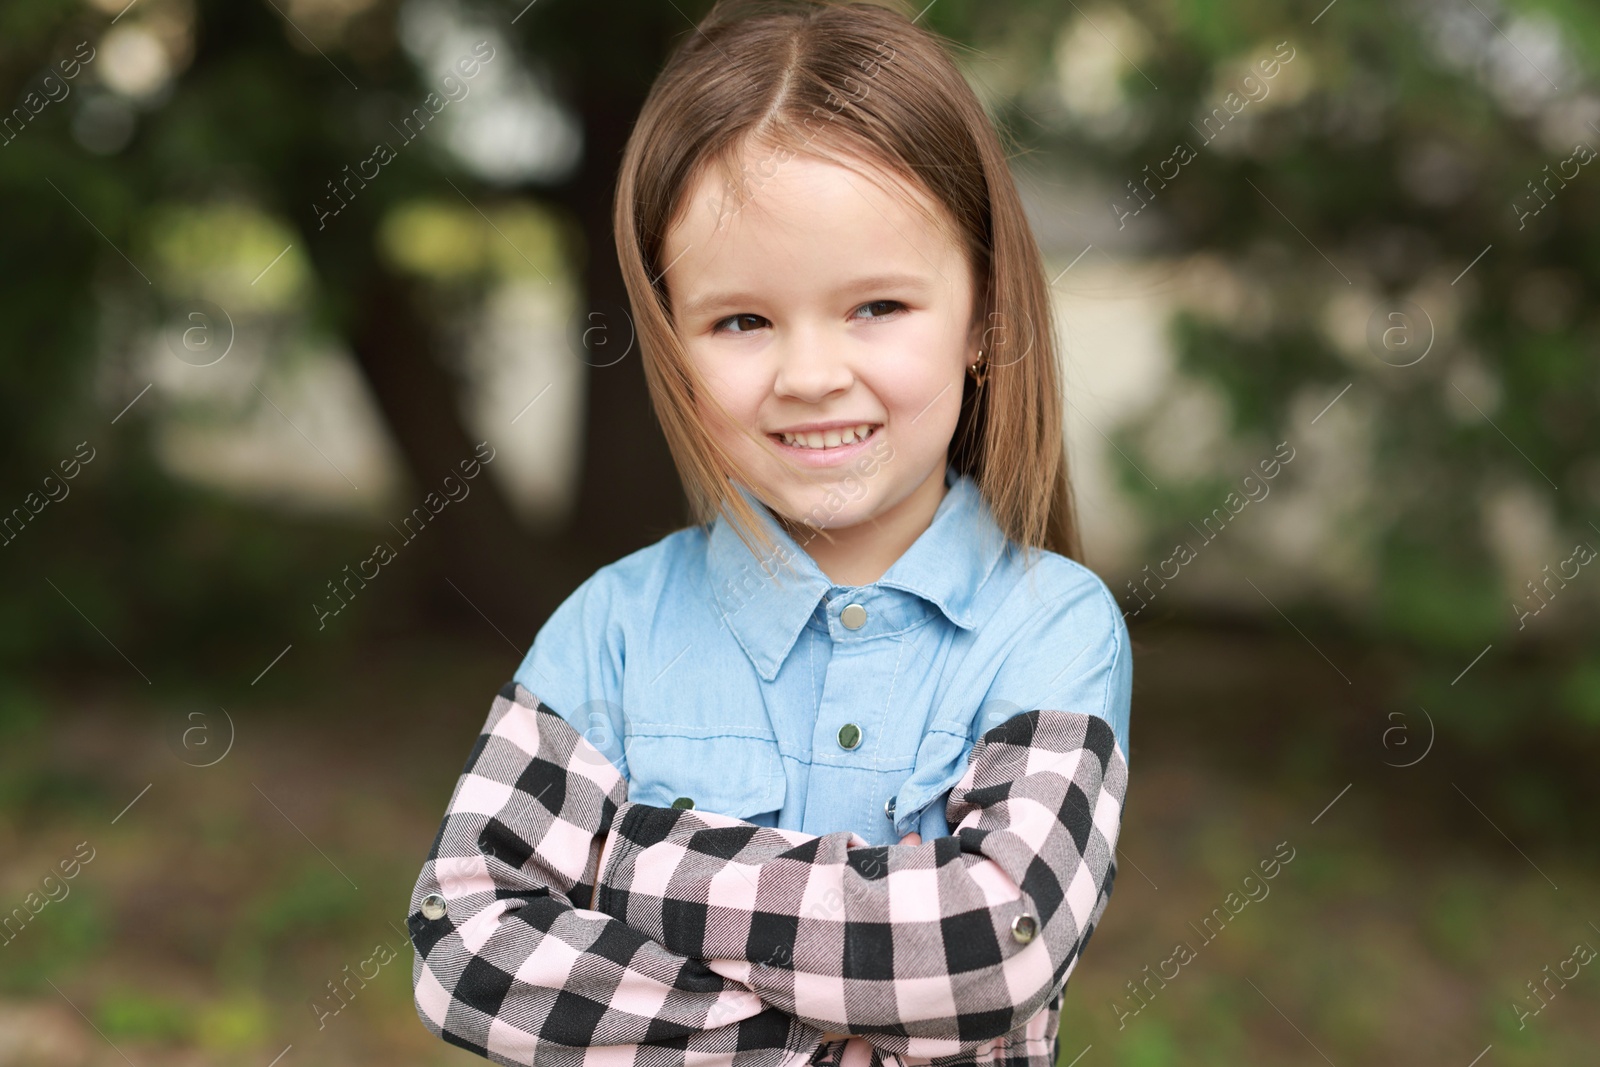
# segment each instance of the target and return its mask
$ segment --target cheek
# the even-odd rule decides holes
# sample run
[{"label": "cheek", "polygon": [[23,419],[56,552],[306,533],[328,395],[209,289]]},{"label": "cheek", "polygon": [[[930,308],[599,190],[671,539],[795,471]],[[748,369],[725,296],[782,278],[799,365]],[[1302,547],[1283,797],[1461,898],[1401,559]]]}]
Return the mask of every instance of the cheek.
[{"label": "cheek", "polygon": [[[697,399],[697,407],[712,432],[723,437],[739,434],[742,430],[757,425],[761,401],[768,391],[759,370],[753,361],[741,366],[736,362],[714,363],[701,359],[695,365],[706,397]],[[728,425],[712,400],[721,405],[734,422]]]},{"label": "cheek", "polygon": [[890,355],[886,354],[874,369],[870,382],[880,399],[892,408],[909,409],[909,415],[915,416],[931,403],[934,407],[928,414],[943,408],[947,399],[952,410],[958,408],[962,390],[966,353],[949,331],[930,323],[928,328],[908,332]]}]

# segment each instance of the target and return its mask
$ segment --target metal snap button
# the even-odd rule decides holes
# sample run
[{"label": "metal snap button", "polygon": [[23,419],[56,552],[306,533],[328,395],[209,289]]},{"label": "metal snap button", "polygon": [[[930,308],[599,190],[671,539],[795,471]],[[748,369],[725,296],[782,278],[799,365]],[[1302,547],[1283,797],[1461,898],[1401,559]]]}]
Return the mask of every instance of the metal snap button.
[{"label": "metal snap button", "polygon": [[894,797],[890,797],[886,802],[884,806],[884,811],[887,818],[892,822],[895,818],[895,801]]},{"label": "metal snap button", "polygon": [[678,797],[672,803],[672,808],[682,810],[693,809],[695,805],[693,799],[689,797]]},{"label": "metal snap button", "polygon": [[847,629],[856,630],[862,627],[867,619],[867,611],[862,605],[853,603],[843,608],[840,615],[840,621]]},{"label": "metal snap button", "polygon": [[858,747],[862,739],[861,729],[855,724],[847,723],[838,730],[837,740],[841,747],[847,750],[853,750]]},{"label": "metal snap button", "polygon": [[426,896],[422,902],[420,910],[424,917],[430,920],[435,920],[445,917],[447,910],[445,898],[437,892]]},{"label": "metal snap button", "polygon": [[1011,932],[1014,940],[1022,944],[1027,944],[1033,940],[1037,932],[1037,923],[1033,916],[1027,914],[1023,914],[1016,917],[1011,924]]}]

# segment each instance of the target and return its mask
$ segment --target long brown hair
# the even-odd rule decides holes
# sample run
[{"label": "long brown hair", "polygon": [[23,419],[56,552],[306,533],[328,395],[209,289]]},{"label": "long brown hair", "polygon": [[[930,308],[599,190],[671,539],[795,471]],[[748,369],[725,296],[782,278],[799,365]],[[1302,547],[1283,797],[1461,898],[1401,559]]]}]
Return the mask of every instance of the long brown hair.
[{"label": "long brown hair", "polygon": [[871,180],[871,167],[925,192],[941,210],[929,223],[948,229],[969,256],[983,328],[981,346],[990,371],[981,389],[964,375],[964,397],[950,449],[950,465],[973,478],[1001,528],[1013,542],[1081,559],[1081,547],[1065,453],[1061,388],[1051,304],[1042,260],[994,125],[951,57],[961,46],[915,24],[899,6],[831,0],[722,0],[679,41],[653,85],[623,153],[614,208],[614,228],[621,268],[630,297],[652,401],[698,524],[707,524],[725,510],[745,544],[763,561],[776,551],[730,478],[757,492],[741,465],[714,440],[696,413],[695,396],[707,396],[673,328],[662,253],[666,235],[689,208],[685,194],[706,172],[721,174],[724,192],[736,206],[759,187],[764,168],[739,172],[740,155],[753,148],[767,160],[800,153],[849,167]]}]

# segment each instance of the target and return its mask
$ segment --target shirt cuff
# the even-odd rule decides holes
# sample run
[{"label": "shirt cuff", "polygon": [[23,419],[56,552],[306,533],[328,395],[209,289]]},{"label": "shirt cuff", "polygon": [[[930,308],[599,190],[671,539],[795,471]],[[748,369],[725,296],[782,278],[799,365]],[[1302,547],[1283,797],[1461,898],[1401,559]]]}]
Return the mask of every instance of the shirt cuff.
[{"label": "shirt cuff", "polygon": [[630,851],[631,845],[623,831],[625,821],[635,813],[636,805],[630,802],[623,802],[616,811],[597,863],[593,904],[593,910],[608,914],[606,907],[610,889],[611,870],[623,855]]}]

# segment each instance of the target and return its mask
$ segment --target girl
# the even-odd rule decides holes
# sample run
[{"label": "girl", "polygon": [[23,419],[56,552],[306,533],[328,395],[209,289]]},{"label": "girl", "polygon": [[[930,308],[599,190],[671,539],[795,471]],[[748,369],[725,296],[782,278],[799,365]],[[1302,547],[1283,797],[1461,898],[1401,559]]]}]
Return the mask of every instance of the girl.
[{"label": "girl", "polygon": [[939,41],[899,11],[871,4],[720,3],[678,48],[652,89],[623,157],[614,222],[654,405],[691,500],[697,523],[594,573],[552,616],[489,712],[410,900],[416,1010],[432,1033],[503,1064],[579,1064],[993,1063],[1049,1067],[1066,981],[1109,901],[1126,779],[1131,669],[1124,621],[1105,585],[1080,563],[1062,440],[1061,396],[1045,274],[993,125]]}]

